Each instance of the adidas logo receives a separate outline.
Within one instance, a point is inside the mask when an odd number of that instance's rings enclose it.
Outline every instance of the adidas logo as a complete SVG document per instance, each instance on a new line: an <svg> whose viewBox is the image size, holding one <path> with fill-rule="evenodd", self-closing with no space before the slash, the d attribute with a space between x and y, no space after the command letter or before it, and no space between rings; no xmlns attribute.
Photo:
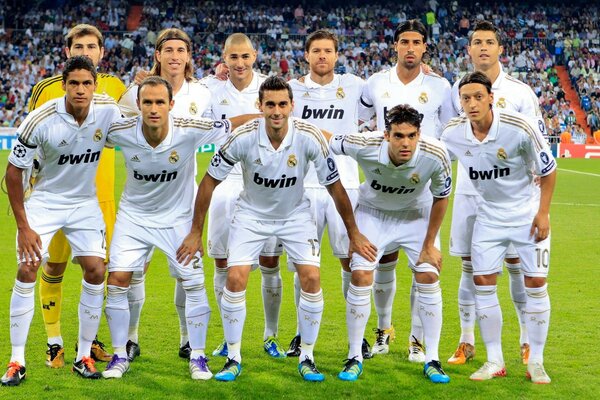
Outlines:
<svg viewBox="0 0 600 400"><path fill-rule="evenodd" d="M371 171L371 172L378 175L382 175L382 174L379 168L377 168Z"/></svg>
<svg viewBox="0 0 600 400"><path fill-rule="evenodd" d="M58 145L58 147L64 147L69 145L69 143L64 140L62 140Z"/></svg>
<svg viewBox="0 0 600 400"><path fill-rule="evenodd" d="M229 101L228 103L227 99L223 99L220 103L220 105L229 105Z"/></svg>
<svg viewBox="0 0 600 400"><path fill-rule="evenodd" d="M260 159L255 159L253 163L257 165L261 165L261 166L263 165Z"/></svg>
<svg viewBox="0 0 600 400"><path fill-rule="evenodd" d="M310 98L310 96L309 92L305 92L303 96L305 98Z"/></svg>
<svg viewBox="0 0 600 400"><path fill-rule="evenodd" d="M465 156L473 157L472 156L472 152L471 154L470 150L468 150L465 152Z"/></svg>
<svg viewBox="0 0 600 400"><path fill-rule="evenodd" d="M389 93L389 92L386 91L381 97L384 98L389 98L391 97Z"/></svg>
<svg viewBox="0 0 600 400"><path fill-rule="evenodd" d="M134 155L130 160L130 161L135 162L141 162L141 161L137 155Z"/></svg>

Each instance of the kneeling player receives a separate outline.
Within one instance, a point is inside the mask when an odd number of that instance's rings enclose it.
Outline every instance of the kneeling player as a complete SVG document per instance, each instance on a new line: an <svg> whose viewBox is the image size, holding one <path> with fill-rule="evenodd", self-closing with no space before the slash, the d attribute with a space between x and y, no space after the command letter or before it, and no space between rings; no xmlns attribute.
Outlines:
<svg viewBox="0 0 600 400"><path fill-rule="evenodd" d="M398 105L389 110L386 117L386 131L363 135L336 136L331 142L331 149L334 154L345 154L357 160L367 178L360 186L356 217L358 226L373 242L378 249L377 259L392 250L403 248L407 255L415 278L418 291L418 308L424 331L426 346L424 373L433 383L447 383L450 379L442 369L438 355L438 347L442 323L442 299L439 276L442 264L438 235L439 229L445 214L451 189L451 163L444 146L436 139L420 134L422 115L408 105ZM373 280L373 272L377 263L355 254L351 261L352 276L347 298L346 317L349 341L348 360L338 376L341 380L354 381L361 375L363 358L361 350L362 340L371 309L371 292Z"/></svg>

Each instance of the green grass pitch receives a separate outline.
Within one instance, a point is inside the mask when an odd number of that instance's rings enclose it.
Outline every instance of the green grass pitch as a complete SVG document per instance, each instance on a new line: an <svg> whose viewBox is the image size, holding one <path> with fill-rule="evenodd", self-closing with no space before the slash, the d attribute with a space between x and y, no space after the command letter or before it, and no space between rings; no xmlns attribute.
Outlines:
<svg viewBox="0 0 600 400"><path fill-rule="evenodd" d="M440 346L441 361L452 380L448 385L434 385L422 376L422 366L409 363L406 358L409 323L408 301L410 277L404 257L398 263L398 285L393 318L398 338L390 347L390 354L365 361L364 375L355 383L340 382L336 377L347 351L345 308L340 286L340 268L325 239L322 254L322 283L325 299L325 309L315 354L318 367L326 376L325 382L318 384L303 382L298 374L296 359L273 360L262 351L263 320L260 293L260 277L258 272L252 273L247 293L248 311L243 342L244 370L235 383L191 381L186 362L178 357L178 322L173 302L173 281L169 276L164 255L157 250L147 276L147 295L140 328L141 356L132 364L130 372L121 380L84 381L71 373L70 368L51 370L44 366L46 339L36 294L36 308L26 350L28 377L18 388L0 387L0 399L38 399L195 398L243 399L268 398L314 399L355 398L495 399L510 398L595 398L600 381L595 369L600 321L597 311L600 305L595 287L600 255L600 160L560 159L557 185L552 208L552 246L549 285L552 307L550 331L545 353L545 366L553 381L550 385L533 385L525 380L525 366L520 364L517 319L509 296L507 276L499 278L499 293L504 315L503 343L508 377L486 382L471 382L467 377L485 361L485 349L478 334L476 360L464 366L449 366L445 362L454 350L459 337L459 322L457 310L457 291L460 273L459 259L449 256L447 250L451 210L449 210L441 232L444 258L441 280L444 302L444 321ZM0 361L8 362L10 355L9 324L9 303L16 270L15 251L15 222L9 211L7 195L0 196L0 266L3 277L0 281ZM78 267L70 265L65 276L62 327L68 363L75 357L74 347L77 336L77 313L81 276ZM279 335L285 346L295 333L292 275L283 269L284 289ZM212 289L213 263L205 256L204 261L208 294L213 312L208 332L207 351L211 352L224 336ZM123 159L117 155L117 193L121 191L124 181ZM108 327L103 318L98 337L110 347ZM367 329L367 337L372 343L376 315L373 309ZM212 357L209 364L214 373L222 367L224 359ZM199 171L205 171L210 155L199 154ZM1 151L0 168L5 169L8 151Z"/></svg>

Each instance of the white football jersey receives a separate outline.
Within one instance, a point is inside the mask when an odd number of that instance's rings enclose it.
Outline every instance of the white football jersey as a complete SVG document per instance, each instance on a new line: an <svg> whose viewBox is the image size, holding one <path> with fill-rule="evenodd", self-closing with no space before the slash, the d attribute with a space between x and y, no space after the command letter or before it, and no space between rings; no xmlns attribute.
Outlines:
<svg viewBox="0 0 600 400"><path fill-rule="evenodd" d="M207 87L199 81L195 79L191 81L185 81L179 91L173 96L174 106L171 112L173 116L183 118L197 118L202 117L205 112L209 107L211 99L211 94ZM140 111L137 105L138 84L131 84L123 95L119 101L119 106L122 114L126 117L132 117L140 115Z"/></svg>
<svg viewBox="0 0 600 400"><path fill-rule="evenodd" d="M491 224L505 226L519 226L530 224L537 210L538 204L534 204L531 200L534 192L532 171L539 176L546 176L556 169L556 163L543 136L545 128L543 123L538 124L538 120L533 120L522 114L503 110L493 109L493 122L487 137L481 142L474 137L469 119L464 116L451 120L443 132L442 139L449 151L460 163L459 168L463 168L477 191L484 198L477 211L477 220Z"/></svg>
<svg viewBox="0 0 600 400"><path fill-rule="evenodd" d="M492 91L494 95L494 106L499 109L509 110L521 113L531 118L541 117L541 113L538 98L530 87L526 84L505 73L501 66L499 75L492 85ZM477 193L464 169L459 167L458 172L455 194L476 195ZM452 86L452 98L454 109L458 115L464 114L460 103L459 88L460 79Z"/></svg>
<svg viewBox="0 0 600 400"><path fill-rule="evenodd" d="M279 220L292 218L302 212L309 212L310 203L304 192L304 180L310 162L314 163L320 183L325 186L332 184L340 178L334 159L330 155L327 142L318 127L291 116L288 121L288 132L278 149L274 149L267 135L264 124L264 117L254 120L236 129L233 134L225 143L211 161L208 172L215 179L224 180L236 163L242 163L244 189L240 195L236 212L264 220Z"/></svg>
<svg viewBox="0 0 600 400"><path fill-rule="evenodd" d="M230 132L231 126L228 120L216 121L200 118L186 119L169 116L169 131L165 139L154 149L148 144L142 132L142 116L132 118L124 118L112 124L108 133L107 147L119 146L122 151L127 171L127 179L119 205L119 214L136 224L156 228L178 225L192 220L195 191L195 156L198 146L224 141Z"/></svg>
<svg viewBox="0 0 600 400"><path fill-rule="evenodd" d="M289 82L294 96L294 106L293 115L314 124L320 128L331 132L335 135L358 132L359 109L360 99L365 83L362 79L352 74L334 75L333 81L325 85L316 84L307 74L304 78L304 82L294 79ZM357 162L351 158L344 156L334 156L343 186L348 189L356 189L360 185ZM305 179L305 187L320 187L315 168L311 166Z"/></svg>
<svg viewBox="0 0 600 400"><path fill-rule="evenodd" d="M339 135L332 138L330 148L332 153L348 155L357 161L364 173L366 179L360 186L358 203L373 208L386 211L399 211L419 209L432 206L432 196L440 198L448 197L451 191L452 181L451 161L443 144L437 139L421 135L415 153L409 161L399 166L395 166L390 160L388 150L388 142L384 137L383 132L374 132L367 134Z"/></svg>
<svg viewBox="0 0 600 400"><path fill-rule="evenodd" d="M456 115L451 101L451 88L449 82L444 78L432 73L425 74L421 71L415 79L407 84L402 83L398 77L395 66L390 69L376 73L369 78L360 101L363 107L362 115L377 115L377 128L380 132L385 130L385 117L388 110L399 104L407 104L419 111L424 116L421 125L421 135L439 138L446 123Z"/></svg>
<svg viewBox="0 0 600 400"><path fill-rule="evenodd" d="M39 108L30 113L17 130L18 138L8 158L8 162L21 169L32 168L35 156L39 163L39 171L28 204L50 208L70 208L75 205L82 206L97 202L95 178L99 160L106 141L107 132L111 123L120 117L120 112L114 100L106 95L94 94L87 117L81 126L75 120L73 116L66 111L66 98L62 97L49 101Z"/></svg>
<svg viewBox="0 0 600 400"><path fill-rule="evenodd" d="M258 106L258 96L260 85L266 80L267 76L253 70L253 77L251 83L241 91L236 88L229 79L224 81L217 78L211 75L201 80L207 87L211 93L211 101L205 115L206 116L213 119L223 119L245 114L252 114L260 112ZM241 181L242 177L241 165L236 165L227 178Z"/></svg>

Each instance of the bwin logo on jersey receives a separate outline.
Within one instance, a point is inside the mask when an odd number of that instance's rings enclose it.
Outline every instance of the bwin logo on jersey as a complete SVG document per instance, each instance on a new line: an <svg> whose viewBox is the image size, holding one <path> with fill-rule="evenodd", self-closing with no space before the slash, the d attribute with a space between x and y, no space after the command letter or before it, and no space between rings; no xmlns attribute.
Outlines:
<svg viewBox="0 0 600 400"><path fill-rule="evenodd" d="M297 181L297 177L288 177L284 174L280 177L282 178L272 179L264 177L261 177L257 171L254 175L253 180L254 183L260 186L263 186L267 188L279 188L290 187L295 185Z"/></svg>
<svg viewBox="0 0 600 400"><path fill-rule="evenodd" d="M102 138L103 137L101 129L97 129L93 137L93 141L96 142L100 141Z"/></svg>
<svg viewBox="0 0 600 400"><path fill-rule="evenodd" d="M469 166L469 176L471 180L484 180L497 179L502 177L506 177L510 175L510 170L508 167L504 168L500 168L494 164L494 169L490 170L484 170L482 171L476 170Z"/></svg>
<svg viewBox="0 0 600 400"><path fill-rule="evenodd" d="M404 186L396 187L389 186L378 183L377 180L373 180L371 184L372 189L386 193L395 194L393 193L400 194L407 194L412 193L416 190L413 188L408 188Z"/></svg>
<svg viewBox="0 0 600 400"><path fill-rule="evenodd" d="M175 150L173 150L170 155L169 158L169 162L172 164L174 164L178 162L180 158L178 154Z"/></svg>
<svg viewBox="0 0 600 400"><path fill-rule="evenodd" d="M305 105L302 111L301 119L343 119L344 115L344 109L335 109L334 105L330 105L329 109L312 109Z"/></svg>
<svg viewBox="0 0 600 400"><path fill-rule="evenodd" d="M91 163L99 161L101 152L99 151L94 152L93 153L91 149L87 149L86 153L82 154L73 155L73 154L60 155L58 162L58 165L63 165L68 163L68 164L72 165L84 163Z"/></svg>
<svg viewBox="0 0 600 400"><path fill-rule="evenodd" d="M162 170L161 173L155 174L141 174L136 170L134 170L134 177L136 180L150 182L168 182L176 179L177 175L177 171L174 171L169 173L168 174L166 170Z"/></svg>

